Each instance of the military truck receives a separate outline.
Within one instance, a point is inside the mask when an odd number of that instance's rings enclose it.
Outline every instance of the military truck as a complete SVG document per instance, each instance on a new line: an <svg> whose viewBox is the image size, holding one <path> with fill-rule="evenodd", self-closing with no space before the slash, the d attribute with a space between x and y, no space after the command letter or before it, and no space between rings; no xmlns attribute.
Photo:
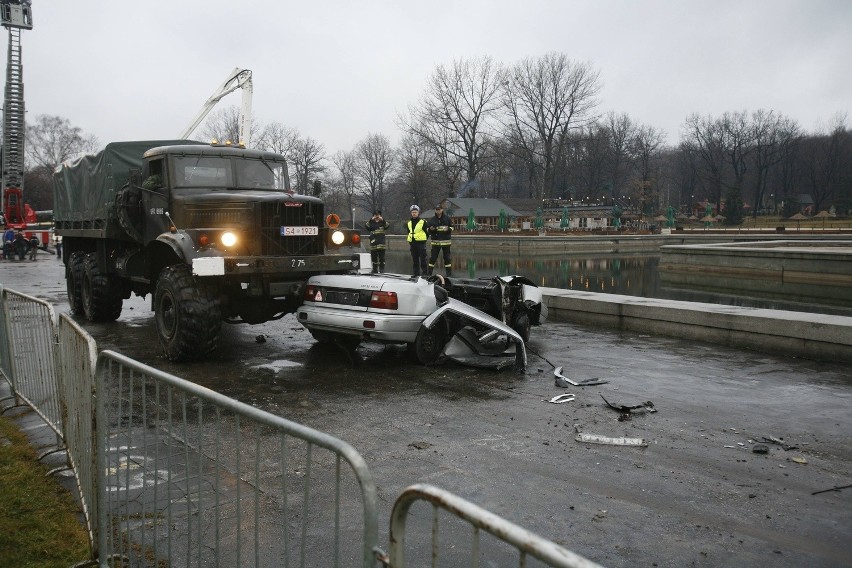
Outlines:
<svg viewBox="0 0 852 568"><path fill-rule="evenodd" d="M360 236L355 231L340 229L338 215L326 215L320 198L291 192L285 158L277 153L184 140L111 142L101 152L61 165L54 177L55 234L63 237L63 257L70 311L94 322L116 321L126 298L150 295L159 339L166 358L176 361L196 359L215 349L222 322L257 324L283 317L300 306L306 278L319 274L342 274L360 268Z"/></svg>

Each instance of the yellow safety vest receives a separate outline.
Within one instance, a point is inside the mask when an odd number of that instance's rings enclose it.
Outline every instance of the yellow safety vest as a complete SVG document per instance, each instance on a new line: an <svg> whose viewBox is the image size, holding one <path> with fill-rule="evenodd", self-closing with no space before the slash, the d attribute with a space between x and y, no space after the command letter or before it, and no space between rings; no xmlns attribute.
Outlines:
<svg viewBox="0 0 852 568"><path fill-rule="evenodd" d="M407 240L410 243L414 241L427 241L427 235L425 231L426 220L419 217L416 221L412 219L407 222L408 233Z"/></svg>

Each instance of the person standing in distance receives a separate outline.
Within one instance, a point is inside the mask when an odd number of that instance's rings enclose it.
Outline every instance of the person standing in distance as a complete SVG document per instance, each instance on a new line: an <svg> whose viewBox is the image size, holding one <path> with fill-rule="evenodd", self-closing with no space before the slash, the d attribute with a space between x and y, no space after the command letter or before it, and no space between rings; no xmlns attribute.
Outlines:
<svg viewBox="0 0 852 568"><path fill-rule="evenodd" d="M372 273L383 273L385 268L386 238L386 231L389 225L387 221L382 216L381 210L376 210L371 218L365 224L366 228L369 232L369 239L372 267Z"/></svg>
<svg viewBox="0 0 852 568"><path fill-rule="evenodd" d="M426 230L427 226L427 222L419 217L420 209L418 205L412 205L410 208L411 219L406 223L407 231L407 240L410 246L410 251L413 264L413 268L412 277L418 277L427 273L427 262L426 247L427 235Z"/></svg>
<svg viewBox="0 0 852 568"><path fill-rule="evenodd" d="M451 237L453 228L450 218L444 212L440 202L435 208L435 215L429 222L428 232L432 240L430 261L429 261L427 274L432 275L439 255L443 252L443 258L445 271L445 275L449 278L452 274L451 245Z"/></svg>

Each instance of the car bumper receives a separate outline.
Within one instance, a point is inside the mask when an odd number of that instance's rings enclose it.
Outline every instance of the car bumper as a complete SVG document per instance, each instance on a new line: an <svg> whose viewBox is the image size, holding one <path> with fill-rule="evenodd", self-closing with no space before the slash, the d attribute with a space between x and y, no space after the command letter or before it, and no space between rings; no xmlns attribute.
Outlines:
<svg viewBox="0 0 852 568"><path fill-rule="evenodd" d="M421 326L425 316L418 316L391 314L363 311L351 311L305 304L299 307L297 311L297 318L300 323L309 330L314 330L355 335L378 341L397 343L413 343Z"/></svg>

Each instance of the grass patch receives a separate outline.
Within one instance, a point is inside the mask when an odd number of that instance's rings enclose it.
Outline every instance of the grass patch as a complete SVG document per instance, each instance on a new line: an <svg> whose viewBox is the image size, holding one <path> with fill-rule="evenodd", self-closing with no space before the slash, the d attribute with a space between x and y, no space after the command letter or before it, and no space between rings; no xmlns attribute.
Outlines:
<svg viewBox="0 0 852 568"><path fill-rule="evenodd" d="M74 513L79 509L72 496L53 478L44 477L48 468L37 461L37 456L27 439L9 419L0 416L0 568L13 567L68 567L88 559L90 554L87 533Z"/></svg>

